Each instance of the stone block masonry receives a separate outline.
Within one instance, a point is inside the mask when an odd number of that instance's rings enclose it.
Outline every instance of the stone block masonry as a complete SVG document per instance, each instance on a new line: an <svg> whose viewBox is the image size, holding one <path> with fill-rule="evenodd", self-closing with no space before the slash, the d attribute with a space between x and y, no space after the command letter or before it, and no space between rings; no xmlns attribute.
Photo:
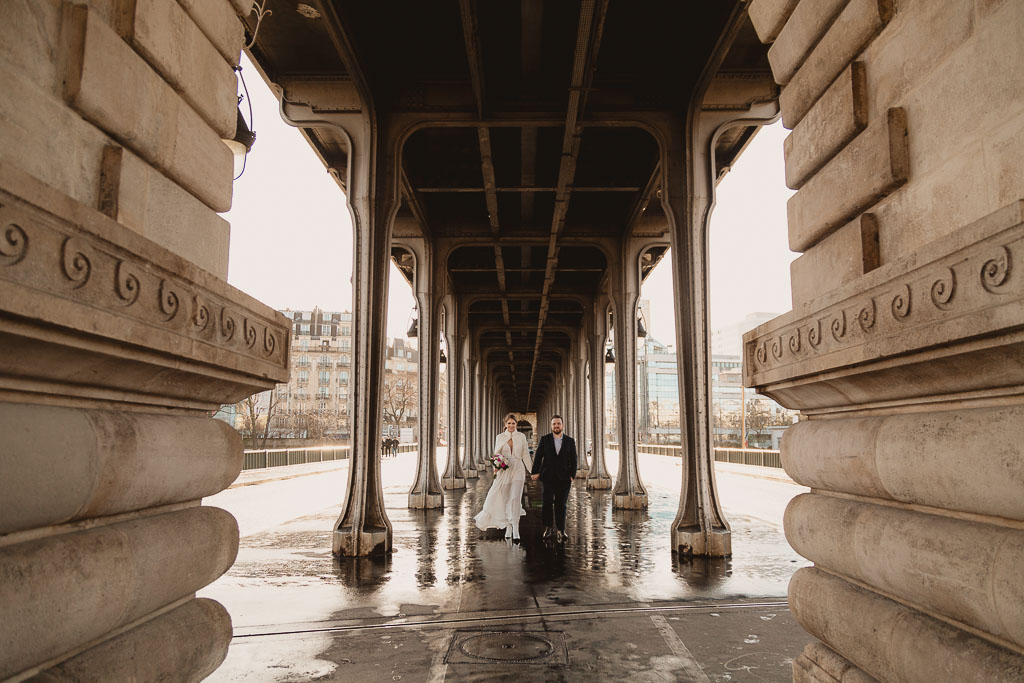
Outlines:
<svg viewBox="0 0 1024 683"><path fill-rule="evenodd" d="M792 262L790 266L793 309L797 309L816 298L823 292L831 291L842 285L855 280L879 266L878 221L873 214L865 213L831 234Z"/></svg>
<svg viewBox="0 0 1024 683"><path fill-rule="evenodd" d="M150 0L37 1L0 3L0 76L7 87L0 104L0 428L0 586L0 678L46 680L200 680L221 664L231 637L231 619L221 605L193 597L234 562L239 533L232 515L199 502L230 484L242 466L241 440L230 427L209 417L214 410L287 379L289 320L226 284L228 223L216 213L230 208L233 163L222 138L234 134L236 85L232 68L238 61L243 32L235 2Z"/></svg>
<svg viewBox="0 0 1024 683"><path fill-rule="evenodd" d="M790 604L799 622L822 643L809 646L794 663L794 680L827 683L846 681L1020 680L1024 675L1024 578L1019 569L1024 560L1024 400L1024 281L1017 267L1024 257L1024 178L1007 159L1024 154L1024 93L1019 72L1024 61L1024 4L957 0L946 3L849 1L801 63L801 55L829 14L804 15L816 2L802 0L777 35L771 65L780 84L783 123L794 130L786 142L787 184L798 190L788 204L790 247L804 254L792 264L793 311L744 335L744 383L803 414L781 443L783 465L793 479L812 491L791 501L784 520L788 541L815 566L797 571L790 584Z"/></svg>
<svg viewBox="0 0 1024 683"><path fill-rule="evenodd" d="M1018 655L871 590L859 587L827 572L814 568L804 568L797 571L790 584L789 597L790 605L802 626L815 636L831 644L836 651L851 656L861 668L861 679L885 681L1019 681L1024 675L1023 659ZM794 668L801 666L803 656L794 662Z"/></svg>
<svg viewBox="0 0 1024 683"><path fill-rule="evenodd" d="M49 658L72 644L94 641L107 633L141 619L159 609L192 596L195 591L213 581L231 566L237 552L238 525L230 514L217 508L196 507L24 542L5 547L0 555L0 597L5 607L5 618L0 626L0 642L5 643L5 656L0 664L0 675L6 678ZM54 614L64 614L62 619L54 619Z"/></svg>
<svg viewBox="0 0 1024 683"><path fill-rule="evenodd" d="M777 81L782 84L788 83L800 66L845 5L848 0L809 0L799 3L768 51L768 58Z"/></svg>
<svg viewBox="0 0 1024 683"><path fill-rule="evenodd" d="M761 41L765 43L772 43L779 34L800 0L751 0L748 10L751 21Z"/></svg>
<svg viewBox="0 0 1024 683"><path fill-rule="evenodd" d="M230 208L233 163L230 151L220 142L221 138L166 82L87 6L69 4L64 7L61 58L64 62L64 96L67 102L86 118L183 186L216 211L223 212ZM157 105L151 109L146 102Z"/></svg>
<svg viewBox="0 0 1024 683"><path fill-rule="evenodd" d="M832 82L856 57L884 27L893 16L892 0L851 0L822 38L781 93L780 100L784 125L791 129L797 125Z"/></svg>
<svg viewBox="0 0 1024 683"><path fill-rule="evenodd" d="M236 80L231 64L225 60L191 17L175 0L132 0L121 10L116 30L127 43L133 46L173 89L180 93L187 103L223 138L229 139L234 135L236 122Z"/></svg>
<svg viewBox="0 0 1024 683"><path fill-rule="evenodd" d="M800 189L804 182L830 160L867 126L867 98L865 68L863 62L854 62L843 72L822 96L784 142L787 186L795 190Z"/></svg>
<svg viewBox="0 0 1024 683"><path fill-rule="evenodd" d="M202 268L221 278L227 278L229 223L213 210L147 163L119 145L108 145L103 151L98 208L105 214L168 249L186 258Z"/></svg>
<svg viewBox="0 0 1024 683"><path fill-rule="evenodd" d="M787 207L790 249L799 252L805 251L842 225L892 192L906 181L910 171L907 150L907 126L905 112L897 107L888 111L885 117L864 131L803 185L799 191L788 200Z"/></svg>

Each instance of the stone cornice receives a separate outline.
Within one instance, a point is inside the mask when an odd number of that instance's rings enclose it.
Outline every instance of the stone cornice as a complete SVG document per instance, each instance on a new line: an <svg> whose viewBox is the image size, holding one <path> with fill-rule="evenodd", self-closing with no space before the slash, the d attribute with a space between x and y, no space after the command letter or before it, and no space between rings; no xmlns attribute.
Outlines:
<svg viewBox="0 0 1024 683"><path fill-rule="evenodd" d="M744 384L770 393L776 385L795 382L812 375L846 370L873 362L911 356L919 352L959 344L973 344L1024 328L1024 201L1019 201L924 247L915 254L882 267L802 308L769 322L744 335Z"/></svg>
<svg viewBox="0 0 1024 683"><path fill-rule="evenodd" d="M82 205L6 163L0 162L0 331L12 348L21 348L23 366L16 372L0 363L1 373L52 382L60 380L31 363L31 337L43 346L64 345L104 358L121 358L124 362L161 365L162 382L131 388L148 394L189 395L196 387L183 376L207 374L225 382L253 390L288 379L289 323L283 316L194 265L88 207ZM109 388L117 381L90 371L87 383ZM203 401L202 390L191 398ZM184 392L179 383L194 386Z"/></svg>

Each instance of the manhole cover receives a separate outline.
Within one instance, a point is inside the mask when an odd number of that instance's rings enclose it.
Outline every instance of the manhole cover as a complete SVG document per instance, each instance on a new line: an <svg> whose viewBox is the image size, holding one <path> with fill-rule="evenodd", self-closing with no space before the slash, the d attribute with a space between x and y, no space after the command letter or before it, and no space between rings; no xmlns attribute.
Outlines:
<svg viewBox="0 0 1024 683"><path fill-rule="evenodd" d="M456 631L446 659L448 663L543 664L558 664L567 663L567 653L563 634L559 632L490 631Z"/></svg>

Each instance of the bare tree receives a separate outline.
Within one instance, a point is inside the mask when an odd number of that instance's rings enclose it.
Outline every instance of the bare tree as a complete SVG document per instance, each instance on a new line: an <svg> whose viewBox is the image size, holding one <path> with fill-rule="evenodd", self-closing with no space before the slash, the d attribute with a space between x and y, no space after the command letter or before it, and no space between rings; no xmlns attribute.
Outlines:
<svg viewBox="0 0 1024 683"><path fill-rule="evenodd" d="M415 406L418 399L416 372L401 371L386 373L384 378L383 407L384 417L386 421L395 426L401 426L406 416Z"/></svg>
<svg viewBox="0 0 1024 683"><path fill-rule="evenodd" d="M268 392L262 392L244 399L236 405L236 410L242 419L242 437L248 439L250 448L259 449L265 448L272 421L280 400L276 387ZM265 405L260 398L266 394L266 400Z"/></svg>
<svg viewBox="0 0 1024 683"><path fill-rule="evenodd" d="M747 402L746 412L747 430L747 434L758 434L763 433L771 420L771 416L769 412L760 401L751 400Z"/></svg>

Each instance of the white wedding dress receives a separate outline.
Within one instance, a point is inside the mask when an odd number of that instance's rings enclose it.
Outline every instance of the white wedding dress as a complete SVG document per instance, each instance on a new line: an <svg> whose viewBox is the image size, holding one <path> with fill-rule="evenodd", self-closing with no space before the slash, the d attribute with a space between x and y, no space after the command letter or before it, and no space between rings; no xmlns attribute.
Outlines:
<svg viewBox="0 0 1024 683"><path fill-rule="evenodd" d="M483 507L473 520L481 531L491 528L506 529L511 526L511 537L519 538L519 518L526 514L522 507L522 494L528 472L532 468L525 435L518 431L511 433L504 431L496 437L492 452L502 456L511 466L507 469L498 471L487 494ZM514 446L509 448L508 442L511 437Z"/></svg>

